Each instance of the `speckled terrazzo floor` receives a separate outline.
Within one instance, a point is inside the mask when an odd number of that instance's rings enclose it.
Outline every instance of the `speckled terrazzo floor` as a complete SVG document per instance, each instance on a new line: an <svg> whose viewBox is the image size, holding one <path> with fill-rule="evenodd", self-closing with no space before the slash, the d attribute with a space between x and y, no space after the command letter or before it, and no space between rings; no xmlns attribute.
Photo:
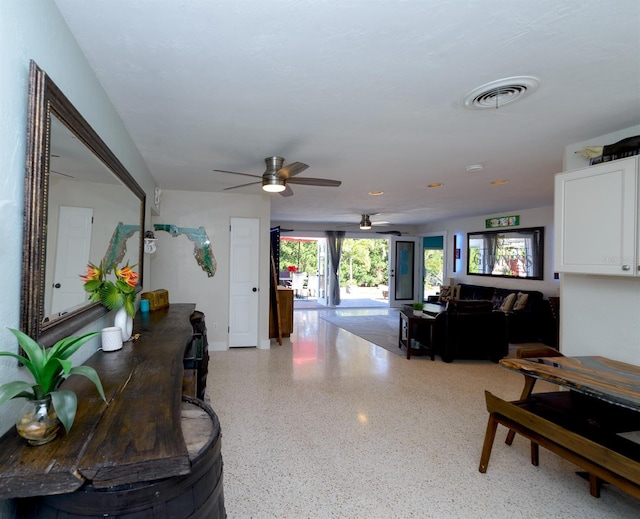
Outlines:
<svg viewBox="0 0 640 519"><path fill-rule="evenodd" d="M254 518L630 518L640 517L640 501L606 484L599 500L589 496L588 483L575 475L576 467L541 448L539 468L529 464L529 443L518 436L511 447L504 445L505 429L499 428L487 474L477 472L487 417L483 396L485 389L505 399L518 399L523 381L521 376L488 361L457 361L447 364L424 357L405 358L388 352L318 317L321 311L294 311L294 334L280 346L274 340L270 350L237 349L211 353L207 395L221 422L225 504L229 519Z"/></svg>

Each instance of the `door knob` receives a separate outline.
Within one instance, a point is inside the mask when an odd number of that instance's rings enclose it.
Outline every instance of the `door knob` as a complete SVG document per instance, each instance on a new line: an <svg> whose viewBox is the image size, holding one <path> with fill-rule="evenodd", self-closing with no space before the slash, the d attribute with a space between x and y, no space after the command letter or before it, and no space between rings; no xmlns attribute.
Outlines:
<svg viewBox="0 0 640 519"><path fill-rule="evenodd" d="M61 288L61 284L60 283L56 283L55 285L54 283L54 288Z"/></svg>
<svg viewBox="0 0 640 519"><path fill-rule="evenodd" d="M255 287L253 287L252 290L253 292L257 292L259 290Z"/></svg>
<svg viewBox="0 0 640 519"><path fill-rule="evenodd" d="M631 269L630 265L622 265L622 270L625 271L629 271Z"/></svg>

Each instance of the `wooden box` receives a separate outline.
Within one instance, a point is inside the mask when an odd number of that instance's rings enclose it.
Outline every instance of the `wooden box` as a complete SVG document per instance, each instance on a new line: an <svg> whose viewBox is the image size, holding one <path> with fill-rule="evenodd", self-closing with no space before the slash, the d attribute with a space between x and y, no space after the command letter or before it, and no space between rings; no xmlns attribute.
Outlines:
<svg viewBox="0 0 640 519"><path fill-rule="evenodd" d="M169 297L167 289L159 289L149 292L145 292L140 295L141 299L145 299L149 300L150 310L156 310L164 307L169 306Z"/></svg>

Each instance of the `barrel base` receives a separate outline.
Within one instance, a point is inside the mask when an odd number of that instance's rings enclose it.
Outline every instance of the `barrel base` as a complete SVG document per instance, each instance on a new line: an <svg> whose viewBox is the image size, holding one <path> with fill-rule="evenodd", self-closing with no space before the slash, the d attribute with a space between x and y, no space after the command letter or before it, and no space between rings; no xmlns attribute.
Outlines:
<svg viewBox="0 0 640 519"><path fill-rule="evenodd" d="M221 452L220 422L210 406L198 399L183 396L183 410L181 423L185 440L192 460L192 468L189 474L159 480L123 485L106 489L97 489L88 483L73 493L18 500L18 517L44 519L102 519L106 517L118 519L221 519L226 518L223 491L223 464ZM205 442L201 436L203 429L210 432Z"/></svg>

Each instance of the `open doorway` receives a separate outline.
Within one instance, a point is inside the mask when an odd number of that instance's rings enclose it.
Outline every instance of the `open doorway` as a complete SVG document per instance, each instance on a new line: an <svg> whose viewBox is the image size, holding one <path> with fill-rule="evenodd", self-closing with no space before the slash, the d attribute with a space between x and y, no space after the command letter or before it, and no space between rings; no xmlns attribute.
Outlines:
<svg viewBox="0 0 640 519"><path fill-rule="evenodd" d="M439 293L440 287L443 283L444 277L444 235L423 236L423 298L426 302L429 296L433 296Z"/></svg>
<svg viewBox="0 0 640 519"><path fill-rule="evenodd" d="M339 271L340 301L339 307L388 307L389 239L365 239L343 238ZM280 237L280 270L279 274L280 284L288 286L294 291L294 309L327 308L328 279L329 266L326 238L297 236Z"/></svg>

